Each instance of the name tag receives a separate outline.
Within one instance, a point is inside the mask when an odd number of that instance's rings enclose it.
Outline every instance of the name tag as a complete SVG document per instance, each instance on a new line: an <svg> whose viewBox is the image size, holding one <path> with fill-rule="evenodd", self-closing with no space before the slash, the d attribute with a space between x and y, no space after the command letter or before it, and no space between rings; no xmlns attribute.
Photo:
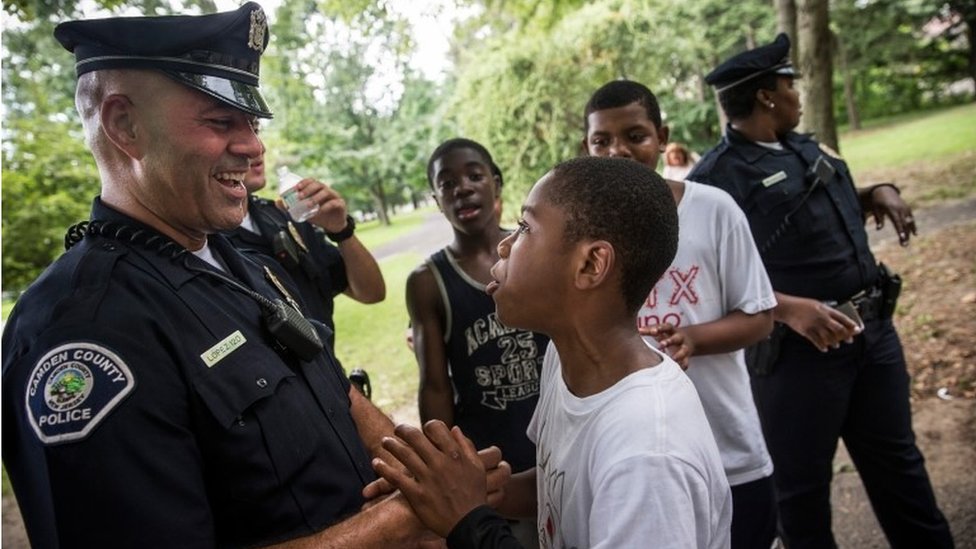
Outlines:
<svg viewBox="0 0 976 549"><path fill-rule="evenodd" d="M780 171L762 180L762 184L766 187L769 187L788 178L785 171Z"/></svg>
<svg viewBox="0 0 976 549"><path fill-rule="evenodd" d="M228 336L200 355L200 357L208 367L212 367L217 363L246 342L246 339L239 330Z"/></svg>

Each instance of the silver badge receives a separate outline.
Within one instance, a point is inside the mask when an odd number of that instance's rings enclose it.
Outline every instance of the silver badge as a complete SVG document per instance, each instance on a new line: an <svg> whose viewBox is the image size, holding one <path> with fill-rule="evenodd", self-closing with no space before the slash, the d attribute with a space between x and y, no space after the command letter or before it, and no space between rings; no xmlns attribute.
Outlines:
<svg viewBox="0 0 976 549"><path fill-rule="evenodd" d="M255 51L262 52L264 48L264 43L267 30L267 19L265 13L260 8L251 12L250 17L250 22L248 46Z"/></svg>

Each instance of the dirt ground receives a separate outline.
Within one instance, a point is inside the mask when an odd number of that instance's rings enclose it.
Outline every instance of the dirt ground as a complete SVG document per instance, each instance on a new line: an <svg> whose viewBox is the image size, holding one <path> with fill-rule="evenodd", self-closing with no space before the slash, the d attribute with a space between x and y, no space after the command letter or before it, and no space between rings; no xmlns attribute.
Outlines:
<svg viewBox="0 0 976 549"><path fill-rule="evenodd" d="M935 207L917 209L916 214L921 233L908 248L901 248L884 233L872 233L872 245L878 257L902 275L904 282L902 297L895 320L902 338L912 378L912 399L915 429L940 506L949 521L958 547L976 549L976 380L976 213L976 200L958 201L932 200L931 190L907 187L902 192L925 205L939 203ZM859 478L842 446L835 460L835 479L832 492L835 536L842 548L881 548L888 547L868 503ZM2 546L7 549L28 548L15 501L4 496L2 504ZM975 179L976 167L971 161L962 174L970 183Z"/></svg>

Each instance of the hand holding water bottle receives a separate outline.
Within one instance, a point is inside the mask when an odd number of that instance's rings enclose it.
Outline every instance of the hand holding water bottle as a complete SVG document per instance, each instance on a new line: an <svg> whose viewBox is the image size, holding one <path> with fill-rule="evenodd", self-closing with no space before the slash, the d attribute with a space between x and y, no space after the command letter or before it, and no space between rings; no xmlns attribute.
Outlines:
<svg viewBox="0 0 976 549"><path fill-rule="evenodd" d="M279 183L279 193L281 197L282 205L288 212L291 218L296 222L307 221L323 229L328 233L338 233L346 228L348 223L346 204L343 198L327 184L312 178L304 178L291 172L286 166L278 169Z"/></svg>
<svg viewBox="0 0 976 549"><path fill-rule="evenodd" d="M278 169L277 173L279 180L279 194L290 216L294 221L299 222L306 221L318 211L318 204L308 198L303 199L300 193L299 183L305 178L291 172L287 167L283 166Z"/></svg>

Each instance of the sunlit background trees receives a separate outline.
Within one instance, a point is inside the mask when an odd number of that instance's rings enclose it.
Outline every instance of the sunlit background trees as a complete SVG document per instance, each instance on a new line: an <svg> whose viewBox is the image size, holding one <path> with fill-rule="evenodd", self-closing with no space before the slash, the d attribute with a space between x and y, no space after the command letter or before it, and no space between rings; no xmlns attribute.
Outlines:
<svg viewBox="0 0 976 549"><path fill-rule="evenodd" d="M577 154L582 134L582 108L590 92L610 79L624 77L644 82L658 94L673 137L702 152L719 140L721 129L715 97L702 78L721 58L771 40L781 28L803 43L827 47L828 56L797 55L803 73L805 128L836 144L836 124L858 125L864 119L972 100L976 66L973 51L976 5L970 0L773 0L441 0L433 4L410 0L282 0L265 4L272 21L272 39L262 65L262 86L277 116L260 130L268 148L269 169L286 164L295 172L319 177L337 186L358 212L395 224L397 208L414 205L427 194L426 155L442 140L460 134L486 143L505 173L507 212L515 212L529 185L555 162ZM203 0L90 0L85 2L4 0L2 156L3 290L20 291L62 251L64 228L85 218L98 187L97 173L82 141L80 123L73 107L73 59L51 37L55 23L70 18L142 13L207 13L234 6ZM419 39L407 15L407 4L438 19L452 40L444 72L432 75L416 55ZM809 20L815 14L829 15L828 21ZM825 86L815 86L814 76L824 77Z"/></svg>

